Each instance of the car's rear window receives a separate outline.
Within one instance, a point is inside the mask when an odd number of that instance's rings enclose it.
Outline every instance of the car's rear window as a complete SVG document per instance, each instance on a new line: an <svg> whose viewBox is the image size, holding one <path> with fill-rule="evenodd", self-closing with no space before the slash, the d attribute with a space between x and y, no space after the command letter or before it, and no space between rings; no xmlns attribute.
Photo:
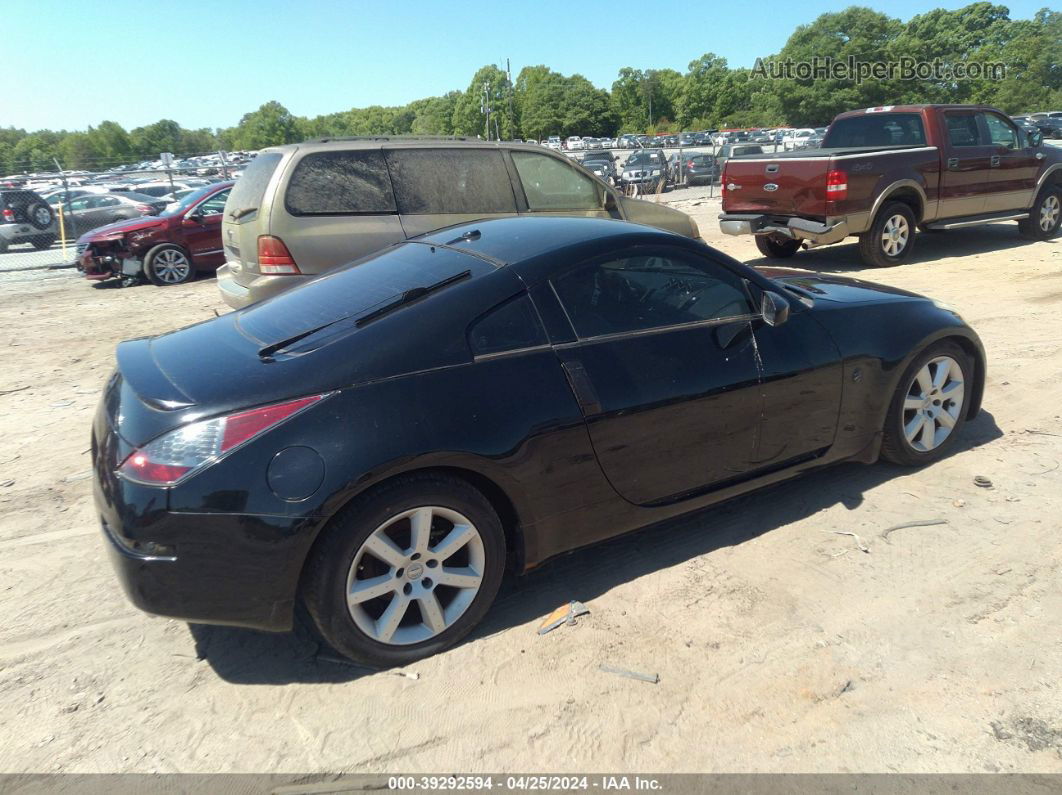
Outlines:
<svg viewBox="0 0 1062 795"><path fill-rule="evenodd" d="M492 266L480 259L450 249L415 243L405 243L373 254L243 311L237 320L244 333L265 344L278 342L315 328L347 318L354 321L414 288L427 287L470 270L475 274L491 270Z"/></svg>
<svg viewBox="0 0 1062 795"><path fill-rule="evenodd" d="M848 117L836 120L830 127L823 141L823 147L850 147L924 145L926 141L922 117L917 113L870 113L865 115Z"/></svg>
<svg viewBox="0 0 1062 795"><path fill-rule="evenodd" d="M395 149L385 153L399 211L403 214L473 214L516 213L516 206L510 178L500 151L483 149Z"/></svg>
<svg viewBox="0 0 1062 795"><path fill-rule="evenodd" d="M228 199L226 206L228 213L243 210L247 211L259 208L267 185L283 155L278 152L268 152L257 155L238 178Z"/></svg>
<svg viewBox="0 0 1062 795"><path fill-rule="evenodd" d="M396 212L396 204L382 153L378 150L353 150L309 153L300 160L291 176L284 202L289 213L299 216L320 215L390 214Z"/></svg>

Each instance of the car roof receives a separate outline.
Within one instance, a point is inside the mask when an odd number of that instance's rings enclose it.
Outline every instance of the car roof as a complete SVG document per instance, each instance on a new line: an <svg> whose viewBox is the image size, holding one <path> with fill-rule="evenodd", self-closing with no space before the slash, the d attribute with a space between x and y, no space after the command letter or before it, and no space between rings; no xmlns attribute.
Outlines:
<svg viewBox="0 0 1062 795"><path fill-rule="evenodd" d="M685 245L690 240L676 233L616 219L552 216L524 216L483 220L456 225L421 236L413 240L449 246L492 261L497 267L511 266L530 286L559 268L593 255L628 246L654 243L658 244Z"/></svg>

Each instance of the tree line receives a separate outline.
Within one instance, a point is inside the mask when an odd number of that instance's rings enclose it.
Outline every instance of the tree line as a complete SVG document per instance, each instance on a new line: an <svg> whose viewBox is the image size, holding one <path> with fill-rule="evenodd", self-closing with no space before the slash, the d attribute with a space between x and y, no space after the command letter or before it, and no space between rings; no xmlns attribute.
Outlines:
<svg viewBox="0 0 1062 795"><path fill-rule="evenodd" d="M53 169L55 158L67 169L103 169L172 152L180 155L225 150L251 150L318 137L419 134L541 139L552 134L602 136L727 127L822 126L842 110L887 104L934 102L991 104L1011 114L1062 108L1062 13L1044 8L1029 20L1011 19L1005 6L978 1L958 10L933 9L904 22L877 11L857 6L821 16L795 30L779 53L760 59L765 69L730 68L726 60L710 52L691 62L684 74L672 69L621 68L610 90L599 89L580 74L565 76L544 65L526 66L512 82L506 72L491 64L478 69L465 90L418 100L403 106L369 106L310 118L295 116L276 100L265 104L229 128L189 130L168 119L128 131L111 120L78 132L0 128L0 174ZM954 80L947 76L921 80L889 79L859 80L849 75L828 79L765 79L762 75L775 62L808 62L817 57L836 61L895 62L902 58L944 64L1005 63L1006 77Z"/></svg>

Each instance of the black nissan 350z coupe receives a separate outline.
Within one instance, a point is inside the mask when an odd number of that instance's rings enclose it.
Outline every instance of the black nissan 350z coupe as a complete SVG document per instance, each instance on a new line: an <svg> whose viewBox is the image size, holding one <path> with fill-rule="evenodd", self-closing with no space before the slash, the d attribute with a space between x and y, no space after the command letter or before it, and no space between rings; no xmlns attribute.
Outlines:
<svg viewBox="0 0 1062 795"><path fill-rule="evenodd" d="M556 555L842 460L920 465L945 455L981 403L986 360L978 337L954 312L925 297L856 280L792 270L755 270L689 238L617 220L554 217L489 220L455 227L385 249L267 301L176 332L122 343L92 430L96 502L114 564L130 599L145 611L200 622L289 630L299 601L327 642L353 660L393 666L442 650L462 638L487 613L506 569L521 573Z"/></svg>

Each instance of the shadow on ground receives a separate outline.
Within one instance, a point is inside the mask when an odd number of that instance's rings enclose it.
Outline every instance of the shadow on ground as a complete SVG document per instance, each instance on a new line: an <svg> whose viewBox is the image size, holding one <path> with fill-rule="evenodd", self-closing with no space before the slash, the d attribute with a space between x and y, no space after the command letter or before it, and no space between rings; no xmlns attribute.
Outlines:
<svg viewBox="0 0 1062 795"><path fill-rule="evenodd" d="M564 556L522 577L508 579L487 617L471 637L477 638L502 632L538 619L569 600L591 601L619 585L727 546L735 546L778 528L809 517L838 503L853 511L861 506L866 492L887 480L913 471L882 462L873 465L843 464L817 471L724 504L632 533ZM237 684L334 683L354 680L374 671L345 661L301 626L291 633L278 634L233 628L190 625L198 657L206 660L221 678ZM975 421L967 423L953 455L985 444L1003 436L991 414L983 410Z"/></svg>
<svg viewBox="0 0 1062 795"><path fill-rule="evenodd" d="M1019 255L1022 248L1033 245L1033 241L1020 236L1014 223L1001 223L935 233L920 233L916 236L914 252L909 260L899 267L906 267L928 263L947 258L992 253L1009 250ZM755 266L769 265L794 267L825 272L839 272L862 271L864 276L872 279L874 273L880 270L861 261L858 249L858 241L853 241L800 252L788 259L759 258L748 260L747 264Z"/></svg>

